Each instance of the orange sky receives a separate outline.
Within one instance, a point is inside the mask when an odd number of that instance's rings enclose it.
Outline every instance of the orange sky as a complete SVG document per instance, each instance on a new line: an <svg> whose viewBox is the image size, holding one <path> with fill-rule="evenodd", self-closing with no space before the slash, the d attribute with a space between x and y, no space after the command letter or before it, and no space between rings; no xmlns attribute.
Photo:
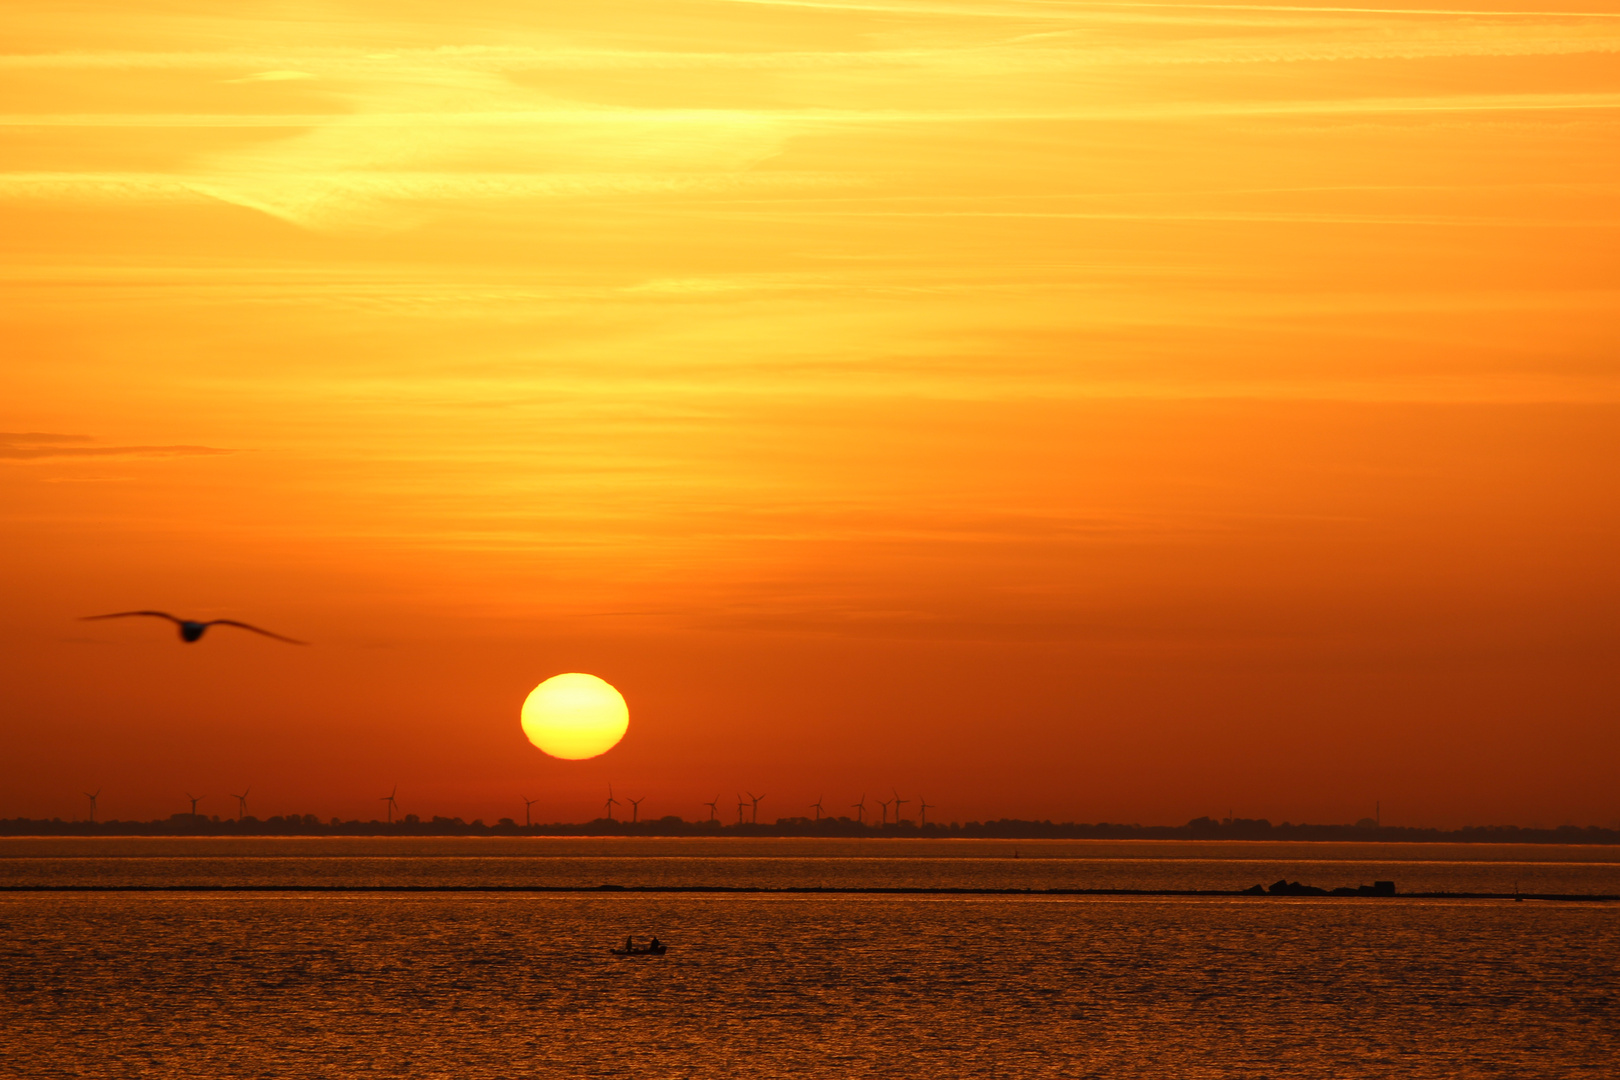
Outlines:
<svg viewBox="0 0 1620 1080"><path fill-rule="evenodd" d="M1398 824L1620 822L1614 775L1620 715L1620 6L1592 2L1412 9L1008 0L189 3L16 1L0 16L0 460L0 816L83 813L80 791L101 787L103 816L151 818L252 785L254 811L372 817L396 780L404 812L484 817L590 818L612 782L652 815L706 816L703 800L763 789L762 820L903 790L950 817L1177 822L1202 813L1345 822L1373 811ZM528 748L517 723L522 696L545 676L572 669L602 675L630 700L630 735L604 759L564 764ZM307 650L220 631L187 648L156 622L79 624L74 616L138 607L242 618L317 643Z"/></svg>

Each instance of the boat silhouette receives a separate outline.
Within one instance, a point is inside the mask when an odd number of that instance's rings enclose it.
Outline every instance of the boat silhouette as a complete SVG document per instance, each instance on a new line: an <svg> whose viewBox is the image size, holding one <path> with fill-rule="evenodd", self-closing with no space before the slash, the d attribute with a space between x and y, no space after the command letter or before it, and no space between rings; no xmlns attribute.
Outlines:
<svg viewBox="0 0 1620 1080"><path fill-rule="evenodd" d="M609 949L611 954L617 956L663 956L667 951L667 946L654 938L647 946L641 947L634 946L633 939L627 938L624 948Z"/></svg>

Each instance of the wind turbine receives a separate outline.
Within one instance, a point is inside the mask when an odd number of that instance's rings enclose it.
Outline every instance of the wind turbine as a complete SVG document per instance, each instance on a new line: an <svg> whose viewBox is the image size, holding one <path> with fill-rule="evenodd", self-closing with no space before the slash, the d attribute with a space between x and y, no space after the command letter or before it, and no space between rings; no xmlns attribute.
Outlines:
<svg viewBox="0 0 1620 1080"><path fill-rule="evenodd" d="M609 789L609 795L605 803L607 820L614 821L613 812L613 807L621 802L615 798L613 794L613 789L610 782Z"/></svg>
<svg viewBox="0 0 1620 1080"><path fill-rule="evenodd" d="M858 824L864 824L865 796L864 792L860 801L855 804L851 804L851 808L857 809L858 813Z"/></svg>
<svg viewBox="0 0 1620 1080"><path fill-rule="evenodd" d="M719 799L718 795L714 801L703 803L710 809L711 813L709 820L711 823L717 821L717 806Z"/></svg>
<svg viewBox="0 0 1620 1080"><path fill-rule="evenodd" d="M196 819L197 813L196 808L201 799L207 796L201 797L192 796L188 791L187 796L191 803L191 816Z"/></svg>
<svg viewBox="0 0 1620 1080"><path fill-rule="evenodd" d="M762 795L756 796L750 790L749 797L752 802L752 814L751 823L757 825L757 816L758 804L766 796Z"/></svg>
<svg viewBox="0 0 1620 1080"><path fill-rule="evenodd" d="M926 813L927 809L934 808L931 804L927 804L925 798L919 796L919 825L926 825Z"/></svg>
<svg viewBox="0 0 1620 1080"><path fill-rule="evenodd" d="M380 797L378 801L384 801L387 805L387 819L388 823L392 824L392 815L397 809L397 801L395 797L397 793L397 782L388 796Z"/></svg>
<svg viewBox="0 0 1620 1080"><path fill-rule="evenodd" d="M525 804L525 828L530 827L532 823L531 821L530 810L533 804L539 800L522 797Z"/></svg>
<svg viewBox="0 0 1620 1080"><path fill-rule="evenodd" d="M819 822L820 817L823 809L821 798L819 795L816 803L810 804L810 808L815 809L815 821Z"/></svg>
<svg viewBox="0 0 1620 1080"><path fill-rule="evenodd" d="M97 801L102 789L98 788L98 791L94 794L86 792L84 793L90 802L90 822L94 824L96 815Z"/></svg>
<svg viewBox="0 0 1620 1080"><path fill-rule="evenodd" d="M245 811L247 796L251 789L249 787L244 789L244 793L231 795L239 801L239 813L238 822L242 821L245 816Z"/></svg>
<svg viewBox="0 0 1620 1080"><path fill-rule="evenodd" d="M644 801L645 796L639 799L627 799L632 807L632 824L637 823L638 819L640 802Z"/></svg>
<svg viewBox="0 0 1620 1080"><path fill-rule="evenodd" d="M740 793L737 795L738 801L737 807L738 811L738 823L739 827L743 822L743 815L747 802Z"/></svg>
<svg viewBox="0 0 1620 1080"><path fill-rule="evenodd" d="M891 805L891 801L879 801L879 804L882 809L882 825L886 827L887 821L887 813L889 805Z"/></svg>
<svg viewBox="0 0 1620 1080"><path fill-rule="evenodd" d="M910 801L902 799L898 796L897 790L894 790L894 801L897 825L902 821L901 806Z"/></svg>

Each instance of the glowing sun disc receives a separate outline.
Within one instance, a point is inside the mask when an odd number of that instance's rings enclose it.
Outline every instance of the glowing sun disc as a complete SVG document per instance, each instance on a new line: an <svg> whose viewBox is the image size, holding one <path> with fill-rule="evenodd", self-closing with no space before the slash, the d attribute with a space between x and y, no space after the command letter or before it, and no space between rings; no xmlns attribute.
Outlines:
<svg viewBox="0 0 1620 1080"><path fill-rule="evenodd" d="M562 759L577 760L594 757L606 752L621 740L628 728L628 710L624 698L614 687L596 676L580 673L568 673L554 676L544 681L527 696L521 711L522 727L529 740L546 754Z"/></svg>

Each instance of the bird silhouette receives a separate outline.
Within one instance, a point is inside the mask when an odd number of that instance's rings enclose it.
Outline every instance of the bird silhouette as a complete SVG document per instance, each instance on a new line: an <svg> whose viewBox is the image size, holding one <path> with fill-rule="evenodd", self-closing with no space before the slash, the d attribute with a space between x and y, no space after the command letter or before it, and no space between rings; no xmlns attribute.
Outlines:
<svg viewBox="0 0 1620 1080"><path fill-rule="evenodd" d="M84 617L80 621L91 621L129 617L155 617L169 620L177 625L181 639L186 643L195 643L201 638L209 627L217 625L237 627L290 644L305 645L309 643L280 635L240 621L225 619L202 621L183 619L166 612L151 610L140 610Z"/></svg>

